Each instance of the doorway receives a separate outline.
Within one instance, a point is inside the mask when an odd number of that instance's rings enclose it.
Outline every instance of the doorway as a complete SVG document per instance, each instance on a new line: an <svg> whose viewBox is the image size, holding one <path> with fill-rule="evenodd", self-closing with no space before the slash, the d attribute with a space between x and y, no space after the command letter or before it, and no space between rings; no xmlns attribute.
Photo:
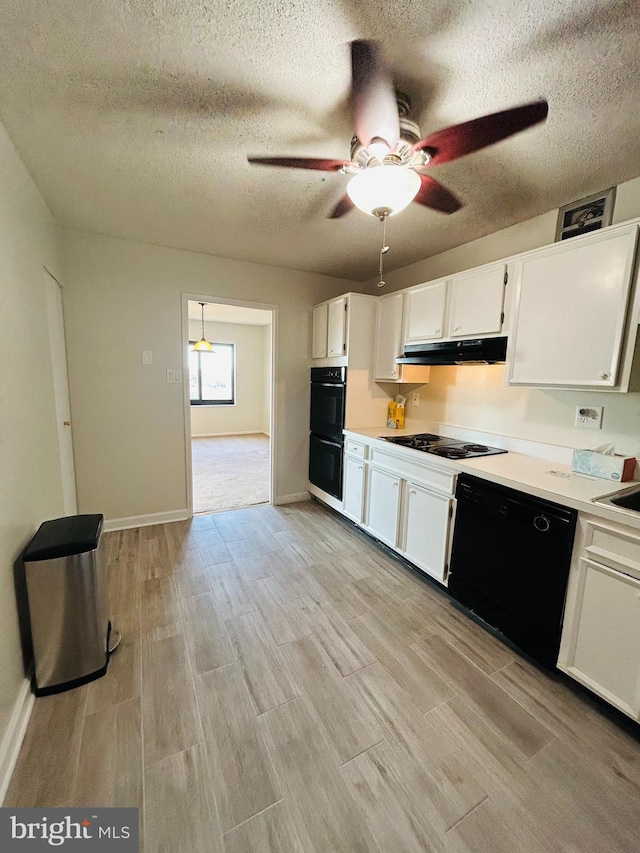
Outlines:
<svg viewBox="0 0 640 853"><path fill-rule="evenodd" d="M266 504L272 502L274 461L273 446L274 420L273 393L275 322L276 306L183 294L183 351L185 355L185 432L189 507L195 515Z"/></svg>

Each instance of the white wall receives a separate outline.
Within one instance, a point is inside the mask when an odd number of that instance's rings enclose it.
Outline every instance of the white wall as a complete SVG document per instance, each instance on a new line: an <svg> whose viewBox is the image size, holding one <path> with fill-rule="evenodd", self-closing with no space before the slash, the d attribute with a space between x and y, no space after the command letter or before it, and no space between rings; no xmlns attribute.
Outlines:
<svg viewBox="0 0 640 853"><path fill-rule="evenodd" d="M79 512L104 512L108 520L186 508L186 484L183 386L166 383L166 368L182 368L181 335L181 296L182 292L278 305L276 367L277 432L275 498L306 492L307 476L311 309L314 304L354 288L352 281L243 262L74 231L63 231L66 292L66 325L74 431ZM141 365L141 349L152 349L155 361L150 367Z"/></svg>
<svg viewBox="0 0 640 853"><path fill-rule="evenodd" d="M57 245L57 229L43 200L0 124L0 366L2 378L0 386L0 789L2 785L10 720L25 681L19 636L14 587L14 562L41 522L64 514L45 298L47 275L42 268L45 264L58 278L60 274Z"/></svg>
<svg viewBox="0 0 640 853"><path fill-rule="evenodd" d="M407 409L407 415L412 420L444 425L448 424L570 447L591 447L613 441L618 452L640 456L640 393L612 394L588 391L559 391L504 387L504 366L467 366L458 367L432 367L430 383L420 389L420 407ZM525 222L387 274L385 292L396 290L463 270L554 242L557 214L555 210ZM618 186L613 224L640 216L640 178ZM579 406L604 406L603 430L587 430L574 427L575 408ZM375 280L368 284L369 292L375 292Z"/></svg>
<svg viewBox="0 0 640 853"><path fill-rule="evenodd" d="M201 436L239 432L262 432L264 420L265 390L265 366L264 327L253 325L241 325L205 321L205 337L211 342L235 344L236 368L236 389L235 406L191 406L191 436ZM190 340L198 340L201 336L201 322L192 320L189 324Z"/></svg>

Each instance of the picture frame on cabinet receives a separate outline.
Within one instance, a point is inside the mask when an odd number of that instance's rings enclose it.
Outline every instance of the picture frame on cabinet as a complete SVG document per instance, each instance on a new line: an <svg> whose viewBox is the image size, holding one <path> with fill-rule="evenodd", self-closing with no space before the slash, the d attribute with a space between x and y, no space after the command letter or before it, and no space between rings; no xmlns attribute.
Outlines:
<svg viewBox="0 0 640 853"><path fill-rule="evenodd" d="M609 226L612 221L616 190L616 186L575 201L560 208L558 216L555 241L561 241Z"/></svg>

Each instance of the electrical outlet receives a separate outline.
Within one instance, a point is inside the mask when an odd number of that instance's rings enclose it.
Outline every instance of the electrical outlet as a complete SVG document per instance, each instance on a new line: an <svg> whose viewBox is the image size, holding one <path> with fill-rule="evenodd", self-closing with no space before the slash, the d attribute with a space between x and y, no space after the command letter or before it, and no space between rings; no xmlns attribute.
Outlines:
<svg viewBox="0 0 640 853"><path fill-rule="evenodd" d="M577 406L575 416L575 426L583 428L601 429L602 425L603 407L597 407Z"/></svg>
<svg viewBox="0 0 640 853"><path fill-rule="evenodd" d="M182 370L178 369L167 369L166 373L167 377L166 381L170 384L182 384Z"/></svg>
<svg viewBox="0 0 640 853"><path fill-rule="evenodd" d="M419 407L420 395L418 391L413 391L411 397L411 405L414 407Z"/></svg>

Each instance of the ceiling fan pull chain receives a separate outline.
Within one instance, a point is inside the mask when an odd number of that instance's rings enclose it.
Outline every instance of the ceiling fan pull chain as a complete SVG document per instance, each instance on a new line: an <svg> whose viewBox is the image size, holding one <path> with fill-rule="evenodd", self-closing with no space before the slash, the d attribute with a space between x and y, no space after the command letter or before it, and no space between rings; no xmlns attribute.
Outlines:
<svg viewBox="0 0 640 853"><path fill-rule="evenodd" d="M390 247L386 245L386 225L388 214L384 213L379 217L382 223L383 229L382 245L380 253L379 270L379 280L377 284L378 288L384 287L386 283L383 279L384 256Z"/></svg>

